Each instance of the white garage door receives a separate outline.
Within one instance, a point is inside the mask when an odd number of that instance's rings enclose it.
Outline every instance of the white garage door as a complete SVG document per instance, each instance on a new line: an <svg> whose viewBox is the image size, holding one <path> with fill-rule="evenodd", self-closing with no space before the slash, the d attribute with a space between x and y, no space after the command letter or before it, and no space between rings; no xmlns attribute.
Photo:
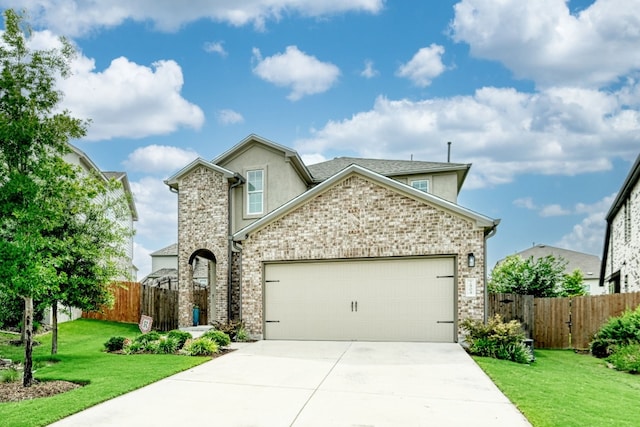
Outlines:
<svg viewBox="0 0 640 427"><path fill-rule="evenodd" d="M404 259L287 263L265 265L264 301L265 339L413 341L455 342L455 318L454 265L453 258L412 258Z"/></svg>

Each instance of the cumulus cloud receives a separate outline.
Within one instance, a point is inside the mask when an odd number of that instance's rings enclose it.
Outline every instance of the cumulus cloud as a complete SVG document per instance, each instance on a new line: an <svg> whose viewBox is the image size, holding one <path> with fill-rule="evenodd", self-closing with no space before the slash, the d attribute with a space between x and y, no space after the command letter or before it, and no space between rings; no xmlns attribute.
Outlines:
<svg viewBox="0 0 640 427"><path fill-rule="evenodd" d="M373 61L369 60L366 60L364 65L365 65L364 69L361 71L360 75L368 79L372 78L380 74L379 73L373 66Z"/></svg>
<svg viewBox="0 0 640 427"><path fill-rule="evenodd" d="M566 86L601 87L640 67L640 50L636 49L640 41L640 2L636 0L597 0L587 8L575 14L570 12L567 0L541 0L524 2L520 0L505 0L498 2L488 2L481 0L462 0L454 6L455 16L450 26L453 39L468 44L472 55L481 58L499 61L514 72L517 77L534 80L539 87Z"/></svg>
<svg viewBox="0 0 640 427"><path fill-rule="evenodd" d="M72 69L74 75L60 82L60 87L66 95L61 105L73 112L75 116L92 120L86 140L102 140L120 137L137 138L170 133L182 127L200 128L204 121L204 114L199 107L189 102L181 96L183 77L181 68L175 61L169 60L157 61L149 67L132 62L124 57L115 58L104 71L96 71L94 60L84 57L80 57L74 61Z"/></svg>
<svg viewBox="0 0 640 427"><path fill-rule="evenodd" d="M513 204L517 207L524 208L529 210L533 210L537 209L537 207L534 203L532 198L530 197L526 197L524 198L519 198L513 201Z"/></svg>
<svg viewBox="0 0 640 427"><path fill-rule="evenodd" d="M253 48L253 59L256 64L253 70L254 74L262 79L278 86L291 88L291 92L286 98L296 101L307 95L322 93L330 89L337 80L340 74L339 68L332 63L322 62L315 57L302 52L295 46L288 46L284 52L269 57L263 58L258 48Z"/></svg>
<svg viewBox="0 0 640 427"><path fill-rule="evenodd" d="M216 115L218 122L224 125L228 125L232 124L243 123L245 118L239 113L233 110L229 109L222 109L217 112Z"/></svg>
<svg viewBox="0 0 640 427"><path fill-rule="evenodd" d="M155 145L146 146L138 148L130 154L127 159L123 162L127 169L132 171L162 174L173 171L183 167L198 157L198 155L195 151L171 146Z"/></svg>
<svg viewBox="0 0 640 427"><path fill-rule="evenodd" d="M138 275L137 280L140 280L150 273L151 273L151 259L150 254L157 249L151 250L146 248L137 242L134 242L133 251L133 263L138 269Z"/></svg>
<svg viewBox="0 0 640 427"><path fill-rule="evenodd" d="M160 234L164 236L167 234L167 230L177 230L177 196L169 190L161 178L146 176L139 180L131 182L131 187L139 216L139 220L136 224L136 236L153 241Z"/></svg>
<svg viewBox="0 0 640 427"><path fill-rule="evenodd" d="M216 53L225 58L228 54L224 48L223 43L222 41L219 41L215 42L209 42L205 43L204 48L205 52Z"/></svg>
<svg viewBox="0 0 640 427"><path fill-rule="evenodd" d="M547 205L541 208L539 214L540 216L545 217L563 216L571 214L571 211L564 208L558 204L550 204L552 205Z"/></svg>
<svg viewBox="0 0 640 427"><path fill-rule="evenodd" d="M296 150L306 155L340 149L347 146L361 156L379 158L410 158L446 161L446 141L453 141L452 161L474 164L465 188L473 188L509 182L518 174L531 173L571 175L610 169L612 157L631 158L637 155L637 148L640 144L640 111L628 107L631 101L625 99L627 93L638 91L638 83L630 80L628 85L614 92L604 92L591 89L552 89L535 93L523 93L511 88L486 87L477 90L473 95L421 100L392 100L379 96L372 108L340 121L330 121L321 128L311 130L311 137L295 141Z"/></svg>
<svg viewBox="0 0 640 427"><path fill-rule="evenodd" d="M605 218L609 208L615 198L616 194L614 193L593 204L577 204L574 212L588 215L578 223L573 226L572 231L563 236L555 245L564 248L597 255L601 257L603 250L603 246L606 223Z"/></svg>
<svg viewBox="0 0 640 427"><path fill-rule="evenodd" d="M416 85L420 87L425 87L430 85L432 80L446 70L442 62L441 58L445 50L443 46L432 44L429 47L421 48L413 57L410 61L400 66L396 73L397 76L408 78Z"/></svg>
<svg viewBox="0 0 640 427"><path fill-rule="evenodd" d="M52 29L57 33L72 36L84 35L97 29L115 27L127 20L152 23L156 29L163 31L175 31L185 24L202 19L228 23L235 26L251 24L258 30L264 29L267 21L279 21L283 16L292 14L320 18L342 13L353 12L377 13L383 8L384 0L309 0L302 2L298 0L240 0L228 2L197 0L186 5L182 2L149 0L111 0L107 2L72 0L68 1L48 0L0 0L0 4L5 8L28 9L33 20L36 24Z"/></svg>

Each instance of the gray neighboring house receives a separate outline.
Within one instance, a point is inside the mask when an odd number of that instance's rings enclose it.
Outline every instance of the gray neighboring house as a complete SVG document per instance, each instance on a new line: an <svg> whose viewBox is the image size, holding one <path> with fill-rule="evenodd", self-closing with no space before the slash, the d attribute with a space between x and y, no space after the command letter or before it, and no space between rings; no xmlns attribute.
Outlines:
<svg viewBox="0 0 640 427"><path fill-rule="evenodd" d="M179 326L191 325L193 264L198 256L207 260L209 267L209 320L242 319L250 336L261 339L427 341L455 342L462 338L459 322L467 318L482 320L485 314L486 240L494 234L499 222L457 204L457 198L471 165L403 160L367 159L341 157L308 167L294 150L252 134L213 160L196 159L164 182L178 195Z"/></svg>
<svg viewBox="0 0 640 427"><path fill-rule="evenodd" d="M568 262L565 268L565 274L571 274L574 270L578 269L582 272L584 280L584 287L589 295L601 295L607 293L607 288L601 285L600 280L600 276L601 262L598 256L551 246L543 244L538 244L515 254L527 259L531 257L535 260L551 255L556 258L561 258Z"/></svg>
<svg viewBox="0 0 640 427"><path fill-rule="evenodd" d="M601 274L601 286L608 286L611 293L640 292L640 286L640 154L635 162L620 189L606 216L606 227Z"/></svg>

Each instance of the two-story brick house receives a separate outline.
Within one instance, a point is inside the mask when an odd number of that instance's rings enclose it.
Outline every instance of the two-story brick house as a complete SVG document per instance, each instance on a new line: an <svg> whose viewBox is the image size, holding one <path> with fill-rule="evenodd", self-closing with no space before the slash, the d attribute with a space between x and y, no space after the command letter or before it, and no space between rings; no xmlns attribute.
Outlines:
<svg viewBox="0 0 640 427"><path fill-rule="evenodd" d="M618 193L606 217L607 224L606 228L601 275L602 286L608 285L610 293L617 293L636 292L640 291L640 154L636 160Z"/></svg>
<svg viewBox="0 0 640 427"><path fill-rule="evenodd" d="M465 164L347 158L339 158L307 167L295 151L257 136L251 135L212 161L197 159L164 182L178 194L178 247L179 323L184 327L191 323L193 261L197 256L209 260L210 312L208 317L213 320L242 319L249 333L257 338L275 339L387 340L392 341L458 341L458 322L465 318L482 319L485 314L486 239L494 233L499 222L457 205L457 196L471 165Z"/></svg>

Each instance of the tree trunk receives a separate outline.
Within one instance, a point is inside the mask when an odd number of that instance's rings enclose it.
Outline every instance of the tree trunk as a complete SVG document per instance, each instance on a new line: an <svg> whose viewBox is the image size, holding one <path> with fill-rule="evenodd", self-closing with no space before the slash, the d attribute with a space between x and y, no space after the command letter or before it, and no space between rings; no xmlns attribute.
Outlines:
<svg viewBox="0 0 640 427"><path fill-rule="evenodd" d="M25 354L23 378L23 387L31 387L33 379L32 367L33 329L33 297L24 297L25 303L25 320L24 322L25 338L24 342L25 346Z"/></svg>
<svg viewBox="0 0 640 427"><path fill-rule="evenodd" d="M57 354L58 342L58 330L57 301L53 301L52 306L52 341L51 354L53 355Z"/></svg>
<svg viewBox="0 0 640 427"><path fill-rule="evenodd" d="M23 317L21 327L21 334L20 339L21 343L24 343L26 339L25 335L26 317L26 311L27 310L23 311Z"/></svg>

